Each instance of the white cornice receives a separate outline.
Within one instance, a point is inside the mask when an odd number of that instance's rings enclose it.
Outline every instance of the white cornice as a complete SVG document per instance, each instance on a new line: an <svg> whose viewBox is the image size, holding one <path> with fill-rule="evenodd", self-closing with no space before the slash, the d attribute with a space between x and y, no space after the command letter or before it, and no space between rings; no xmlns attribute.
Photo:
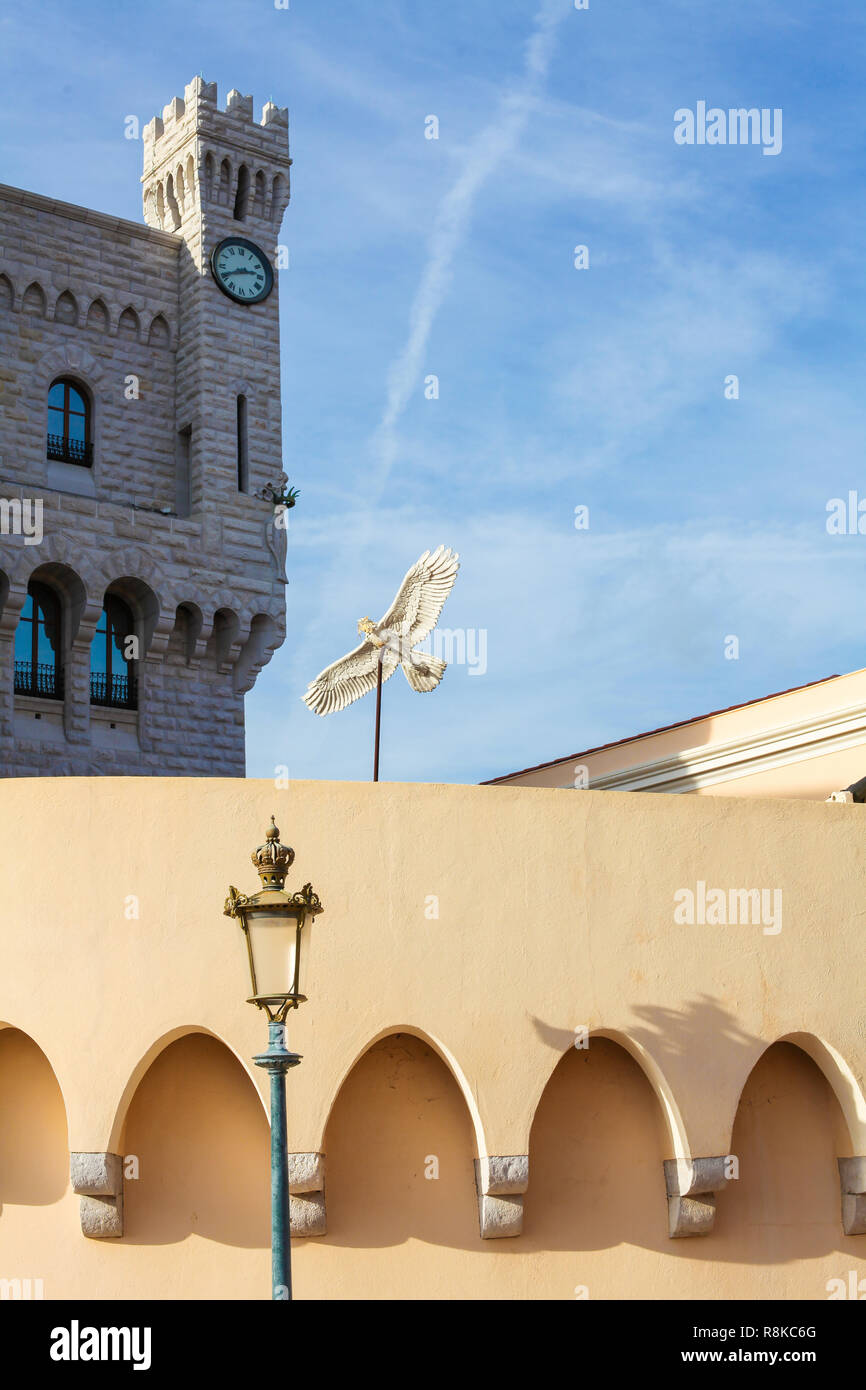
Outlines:
<svg viewBox="0 0 866 1390"><path fill-rule="evenodd" d="M866 745L866 702L792 723L758 734L752 734L706 747L697 747L590 779L591 789L662 791L668 793L686 792L794 764L817 757ZM866 769L855 768L857 776L865 775Z"/></svg>

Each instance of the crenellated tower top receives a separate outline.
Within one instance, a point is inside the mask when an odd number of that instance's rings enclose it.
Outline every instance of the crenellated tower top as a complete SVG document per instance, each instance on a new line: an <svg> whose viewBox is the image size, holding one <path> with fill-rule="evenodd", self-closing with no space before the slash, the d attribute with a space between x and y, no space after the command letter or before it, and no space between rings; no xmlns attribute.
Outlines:
<svg viewBox="0 0 866 1390"><path fill-rule="evenodd" d="M253 98L234 89L228 93L225 110L218 109L217 85L197 77L185 87L184 98L176 97L144 128L144 170L142 178L145 222L159 229L178 232L191 242L201 242L201 222L206 217L215 228L244 221L257 222L259 235L276 237L289 197L289 167L288 110L269 102L264 105L260 122L254 121Z"/></svg>

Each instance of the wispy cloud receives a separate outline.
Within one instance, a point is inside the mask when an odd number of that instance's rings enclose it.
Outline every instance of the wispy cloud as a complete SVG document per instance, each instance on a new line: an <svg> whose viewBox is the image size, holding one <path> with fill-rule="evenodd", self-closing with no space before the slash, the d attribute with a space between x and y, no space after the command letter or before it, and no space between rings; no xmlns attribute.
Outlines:
<svg viewBox="0 0 866 1390"><path fill-rule="evenodd" d="M406 342L388 372L386 403L376 437L377 464L372 491L375 500L382 496L398 454L397 424L418 384L434 320L448 290L454 258L471 218L474 202L482 186L515 147L546 79L555 45L557 29L567 11L559 0L545 0L536 15L534 30L527 44L524 70L520 80L506 90L495 114L468 148L462 169L440 204L429 236L427 259L409 314L409 330Z"/></svg>

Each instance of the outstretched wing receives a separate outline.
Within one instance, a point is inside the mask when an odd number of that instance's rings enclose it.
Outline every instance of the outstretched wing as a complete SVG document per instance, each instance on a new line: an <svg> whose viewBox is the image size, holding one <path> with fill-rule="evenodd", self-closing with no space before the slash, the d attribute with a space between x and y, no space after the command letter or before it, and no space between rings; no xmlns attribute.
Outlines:
<svg viewBox="0 0 866 1390"><path fill-rule="evenodd" d="M441 545L433 553L426 551L407 573L390 608L378 625L380 631L389 629L398 633L413 645L425 638L435 627L445 602L454 584L459 567L459 556Z"/></svg>
<svg viewBox="0 0 866 1390"><path fill-rule="evenodd" d="M368 641L364 641L354 650L325 668L310 684L302 699L312 711L321 716L343 709L376 687L378 650ZM398 663L398 656L387 650L383 654L382 680L387 680L393 673Z"/></svg>

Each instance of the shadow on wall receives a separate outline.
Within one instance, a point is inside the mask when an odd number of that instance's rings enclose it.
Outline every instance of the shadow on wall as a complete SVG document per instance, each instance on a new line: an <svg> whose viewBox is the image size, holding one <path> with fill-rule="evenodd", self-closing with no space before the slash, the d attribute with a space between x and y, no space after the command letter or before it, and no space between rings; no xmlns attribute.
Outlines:
<svg viewBox="0 0 866 1390"><path fill-rule="evenodd" d="M745 1074L761 1053L765 1045L763 1041L741 1029L735 1016L710 995L703 995L679 1010L649 1005L633 1005L633 1014L644 1021L647 1026L629 1028L630 1037L655 1058L664 1074L670 1059L694 1055L697 1045L709 1038L714 1039L714 1048L726 1073ZM540 1038L550 1047L564 1056L574 1047L575 1034L572 1029L553 1026L533 1017L532 1022Z"/></svg>
<svg viewBox="0 0 866 1390"><path fill-rule="evenodd" d="M270 1243L269 1128L256 1088L231 1051L215 1038L201 1034L190 1034L172 1043L156 1058L140 1082L130 1106L124 1127L123 1154L138 1158L139 1178L124 1181L125 1244L154 1245L180 1242L192 1234L229 1246L266 1249Z"/></svg>
<svg viewBox="0 0 866 1390"><path fill-rule="evenodd" d="M44 1206L54 1204L62 1198L69 1184L69 1164L66 1114L61 1090L47 1057L28 1035L12 1027L0 1029L0 1212L4 1205Z"/></svg>

